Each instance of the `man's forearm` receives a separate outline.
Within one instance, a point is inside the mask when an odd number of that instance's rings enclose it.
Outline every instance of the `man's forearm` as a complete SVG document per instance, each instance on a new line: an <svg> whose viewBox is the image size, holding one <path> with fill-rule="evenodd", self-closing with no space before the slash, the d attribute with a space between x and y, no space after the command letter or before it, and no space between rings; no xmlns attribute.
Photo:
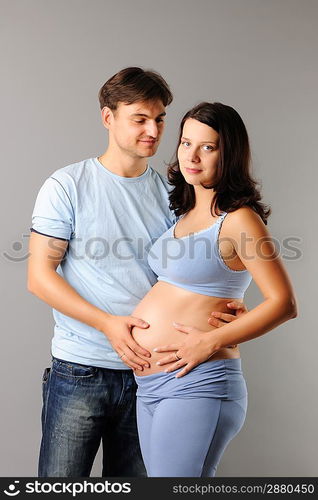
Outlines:
<svg viewBox="0 0 318 500"><path fill-rule="evenodd" d="M32 280L32 284L28 284L29 291L48 304L55 309L68 316L73 318L101 331L103 326L105 326L105 322L110 315L87 301L77 293L75 289L54 270L48 270L41 274L41 279Z"/></svg>

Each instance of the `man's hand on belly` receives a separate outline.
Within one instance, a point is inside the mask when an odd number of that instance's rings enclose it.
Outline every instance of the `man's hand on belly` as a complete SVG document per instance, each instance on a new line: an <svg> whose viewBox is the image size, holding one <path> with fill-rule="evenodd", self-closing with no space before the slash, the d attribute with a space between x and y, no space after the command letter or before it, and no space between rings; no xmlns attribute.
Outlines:
<svg viewBox="0 0 318 500"><path fill-rule="evenodd" d="M133 369L143 370L143 367L150 367L149 363L142 358L142 356L151 357L151 353L139 345L133 338L131 334L131 330L135 326L142 328L148 328L149 324L141 319L131 316L122 316L108 315L107 319L100 329L107 337L112 345L112 346L117 352L124 363Z"/></svg>

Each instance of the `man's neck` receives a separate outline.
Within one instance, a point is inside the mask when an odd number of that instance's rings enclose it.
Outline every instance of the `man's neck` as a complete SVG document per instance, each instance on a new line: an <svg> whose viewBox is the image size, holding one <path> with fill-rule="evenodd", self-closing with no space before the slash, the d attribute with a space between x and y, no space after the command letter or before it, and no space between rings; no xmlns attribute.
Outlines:
<svg viewBox="0 0 318 500"><path fill-rule="evenodd" d="M134 158L127 155L121 154L118 152L113 152L108 148L104 154L98 157L99 162L108 170L120 176L125 177L137 177L143 174L147 167L147 158Z"/></svg>

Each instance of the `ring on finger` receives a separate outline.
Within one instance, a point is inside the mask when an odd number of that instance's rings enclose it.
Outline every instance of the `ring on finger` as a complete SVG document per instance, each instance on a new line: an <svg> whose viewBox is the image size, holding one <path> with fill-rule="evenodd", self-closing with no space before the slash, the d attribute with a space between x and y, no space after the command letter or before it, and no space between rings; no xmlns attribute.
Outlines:
<svg viewBox="0 0 318 500"><path fill-rule="evenodd" d="M181 360L181 359L177 354L177 352L175 352L176 361L177 360Z"/></svg>

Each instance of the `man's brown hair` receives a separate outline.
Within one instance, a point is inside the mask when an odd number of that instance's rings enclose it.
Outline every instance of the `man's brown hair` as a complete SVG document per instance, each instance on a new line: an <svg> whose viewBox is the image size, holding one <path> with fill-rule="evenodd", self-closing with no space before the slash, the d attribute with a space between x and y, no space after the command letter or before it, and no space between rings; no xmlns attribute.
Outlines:
<svg viewBox="0 0 318 500"><path fill-rule="evenodd" d="M127 104L131 104L138 101L161 100L164 106L168 105L172 102L173 98L172 94L168 85L159 73L151 70L144 70L138 67L128 67L120 71L111 77L101 88L98 95L101 109L107 106L112 110L116 110L119 102Z"/></svg>

